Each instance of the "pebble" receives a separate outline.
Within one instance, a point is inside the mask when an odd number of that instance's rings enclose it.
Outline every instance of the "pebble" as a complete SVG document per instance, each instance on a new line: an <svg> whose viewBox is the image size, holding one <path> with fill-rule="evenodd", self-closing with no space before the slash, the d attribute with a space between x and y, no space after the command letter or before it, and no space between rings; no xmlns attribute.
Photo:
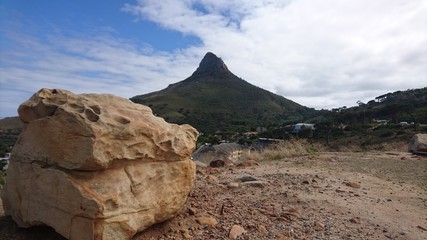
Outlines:
<svg viewBox="0 0 427 240"><path fill-rule="evenodd" d="M216 219L212 217L207 217L201 216L203 217L198 217L196 220L199 224L204 225L208 225L212 227L215 227L218 223Z"/></svg>
<svg viewBox="0 0 427 240"><path fill-rule="evenodd" d="M350 222L357 224L360 224L361 222L360 218L357 217L355 218L350 219Z"/></svg>
<svg viewBox="0 0 427 240"><path fill-rule="evenodd" d="M191 208L188 208L188 211L190 215L195 215L197 213L197 209L193 207L189 207Z"/></svg>
<svg viewBox="0 0 427 240"><path fill-rule="evenodd" d="M245 234L247 232L242 226L238 225L233 225L231 229L229 234L229 238L233 239L237 239L240 235Z"/></svg>
<svg viewBox="0 0 427 240"><path fill-rule="evenodd" d="M248 182L257 181L259 180L251 176L244 176L238 179L242 182Z"/></svg>
<svg viewBox="0 0 427 240"><path fill-rule="evenodd" d="M242 182L242 185L250 186L255 187L264 188L267 184L266 182L262 181L251 181L249 182Z"/></svg>
<svg viewBox="0 0 427 240"><path fill-rule="evenodd" d="M314 228L316 231L320 231L324 230L325 226L325 225L319 222L316 222Z"/></svg>
<svg viewBox="0 0 427 240"><path fill-rule="evenodd" d="M348 186L354 188L359 188L362 186L360 184L353 182L346 182L346 186Z"/></svg>
<svg viewBox="0 0 427 240"><path fill-rule="evenodd" d="M227 187L230 188L238 188L239 187L239 183L237 182L232 182L228 183Z"/></svg>

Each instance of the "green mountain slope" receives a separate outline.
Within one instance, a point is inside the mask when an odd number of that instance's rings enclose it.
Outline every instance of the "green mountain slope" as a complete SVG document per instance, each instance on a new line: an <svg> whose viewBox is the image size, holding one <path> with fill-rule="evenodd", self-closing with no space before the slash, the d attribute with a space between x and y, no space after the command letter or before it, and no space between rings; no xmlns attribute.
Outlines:
<svg viewBox="0 0 427 240"><path fill-rule="evenodd" d="M388 93L377 97L367 103L359 102L359 106L350 108L333 109L334 115L337 122L350 123L368 123L375 119L379 119L386 120L392 123L406 122L427 123L427 87L417 89L411 89L404 91L397 91L392 93Z"/></svg>
<svg viewBox="0 0 427 240"><path fill-rule="evenodd" d="M212 53L207 53L194 73L186 79L177 83L169 85L166 89L148 94L132 97L132 101L146 105L152 108L154 113L170 122L182 124L187 122L203 133L213 133L217 131L229 132L250 130L259 127L277 126L289 122L296 122L315 115L317 111L305 107L285 98L255 86L234 75L227 67L222 60Z"/></svg>

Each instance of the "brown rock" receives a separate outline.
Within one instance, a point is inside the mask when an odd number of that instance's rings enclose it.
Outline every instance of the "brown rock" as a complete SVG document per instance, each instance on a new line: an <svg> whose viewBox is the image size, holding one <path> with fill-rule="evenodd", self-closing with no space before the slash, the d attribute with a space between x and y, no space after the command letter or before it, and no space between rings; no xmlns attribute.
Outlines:
<svg viewBox="0 0 427 240"><path fill-rule="evenodd" d="M227 186L230 188L238 188L239 187L239 183L237 182L230 182L230 184L229 182Z"/></svg>
<svg viewBox="0 0 427 240"><path fill-rule="evenodd" d="M299 218L301 217L301 213L300 210L293 208L291 208L285 211L286 216L287 215L292 216Z"/></svg>
<svg viewBox="0 0 427 240"><path fill-rule="evenodd" d="M320 231L324 230L325 226L325 225L319 222L316 222L314 228L316 231Z"/></svg>
<svg viewBox="0 0 427 240"><path fill-rule="evenodd" d="M216 219L212 217L208 217L203 216L199 217L196 220L199 224L204 225L208 225L212 227L215 227L218 223Z"/></svg>
<svg viewBox="0 0 427 240"><path fill-rule="evenodd" d="M188 211L190 215L194 215L197 214L197 209L193 207L190 207L189 209L188 207Z"/></svg>
<svg viewBox="0 0 427 240"><path fill-rule="evenodd" d="M249 186L263 188L267 186L268 185L267 182L261 181L252 181L248 182L244 182L243 181L242 186Z"/></svg>
<svg viewBox="0 0 427 240"><path fill-rule="evenodd" d="M238 225L233 225L231 229L229 234L229 238L233 239L237 239L240 235L245 234L247 232L242 226Z"/></svg>
<svg viewBox="0 0 427 240"><path fill-rule="evenodd" d="M409 146L409 151L412 152L427 152L427 134L415 134L410 141Z"/></svg>
<svg viewBox="0 0 427 240"><path fill-rule="evenodd" d="M186 229L181 229L180 232L181 232L184 239L190 239L191 237L191 236L188 230Z"/></svg>
<svg viewBox="0 0 427 240"><path fill-rule="evenodd" d="M346 182L346 186L348 186L354 188L359 188L362 186L360 184L353 182Z"/></svg>
<svg viewBox="0 0 427 240"><path fill-rule="evenodd" d="M223 160L213 160L215 161L211 161L209 165L209 166L214 168L223 167L225 166L225 161Z"/></svg>
<svg viewBox="0 0 427 240"><path fill-rule="evenodd" d="M258 228L258 230L262 236L264 236L268 235L268 231L265 226L261 225L259 225Z"/></svg>
<svg viewBox="0 0 427 240"><path fill-rule="evenodd" d="M77 95L65 90L42 89L21 105L18 110L21 119L26 125L13 151L11 162L7 171L7 183L1 192L6 215L10 215L22 227L44 224L51 226L59 233L69 239L129 239L138 232L143 230L155 223L164 221L176 215L182 208L193 185L195 177L195 165L189 158L196 145L197 131L189 125L181 125L169 124L162 119L154 116L148 107L133 103L126 99L105 94L85 94Z"/></svg>
<svg viewBox="0 0 427 240"><path fill-rule="evenodd" d="M357 217L355 218L350 219L350 222L357 224L360 224L361 222L360 218Z"/></svg>
<svg viewBox="0 0 427 240"><path fill-rule="evenodd" d="M217 177L213 175L208 175L206 178L207 181L211 183L218 183L219 181L218 177Z"/></svg>

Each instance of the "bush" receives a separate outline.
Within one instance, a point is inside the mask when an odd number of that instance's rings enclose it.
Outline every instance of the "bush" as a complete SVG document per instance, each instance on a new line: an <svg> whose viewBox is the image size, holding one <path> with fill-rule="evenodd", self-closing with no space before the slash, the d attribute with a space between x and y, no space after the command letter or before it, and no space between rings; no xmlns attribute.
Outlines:
<svg viewBox="0 0 427 240"><path fill-rule="evenodd" d="M383 138L390 137L394 136L394 131L386 131L382 133L378 136Z"/></svg>
<svg viewBox="0 0 427 240"><path fill-rule="evenodd" d="M280 160L284 158L291 157L302 156L312 154L318 152L324 151L325 147L320 144L310 142L305 139L300 139L294 140L283 141L279 143L273 145L265 149L248 151L244 152L244 158L248 159L252 159L258 161L263 161Z"/></svg>
<svg viewBox="0 0 427 240"><path fill-rule="evenodd" d="M0 171L0 186L3 186L5 183L5 176L3 171Z"/></svg>

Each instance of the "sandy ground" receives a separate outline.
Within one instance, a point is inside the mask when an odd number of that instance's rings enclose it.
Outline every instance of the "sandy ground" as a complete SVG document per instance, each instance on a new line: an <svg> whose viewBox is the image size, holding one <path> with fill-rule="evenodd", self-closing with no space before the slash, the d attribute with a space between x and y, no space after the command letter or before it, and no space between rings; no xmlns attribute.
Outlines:
<svg viewBox="0 0 427 240"><path fill-rule="evenodd" d="M418 239L427 239L427 158L415 157L405 153L325 153L262 163L258 166L241 167L229 166L221 168L198 168L196 184L194 189L190 195L186 206L175 218L152 227L134 237L134 240L151 239L226 239L230 237L240 239ZM0 239L62 239L49 228L19 229L10 218L2 216L0 220Z"/></svg>

